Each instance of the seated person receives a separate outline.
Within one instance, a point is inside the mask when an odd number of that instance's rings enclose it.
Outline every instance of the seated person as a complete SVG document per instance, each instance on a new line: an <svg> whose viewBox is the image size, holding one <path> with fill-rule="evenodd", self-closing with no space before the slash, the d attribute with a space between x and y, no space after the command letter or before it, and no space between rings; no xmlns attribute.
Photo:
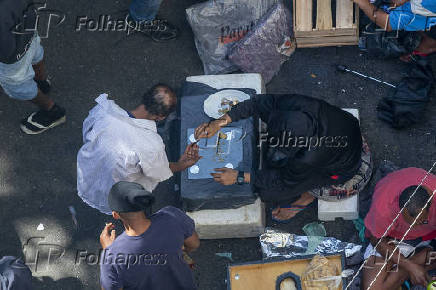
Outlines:
<svg viewBox="0 0 436 290"><path fill-rule="evenodd" d="M101 245L104 250L100 266L101 272L100 278L102 290L117 290L122 289L177 290L181 289L188 290L196 289L192 273L188 265L184 260L182 247L186 253L199 248L200 242L195 227L194 221L177 208L168 206L147 217L144 211L148 211L155 199L140 184L129 182L118 182L112 188L109 195L109 204L112 211L112 216L123 223L125 231L117 237L112 223L107 224L101 233L100 240Z"/></svg>
<svg viewBox="0 0 436 290"><path fill-rule="evenodd" d="M375 5L371 4L369 0L353 0L368 17L380 27L388 31L396 30L415 31L421 31L421 40L418 44L413 53L415 54L424 56L436 52L436 40L423 31L429 31L432 27L436 25L436 1L432 0L392 0L393 7L388 13L382 10L377 9ZM407 60L407 56L403 56L401 60Z"/></svg>
<svg viewBox="0 0 436 290"><path fill-rule="evenodd" d="M113 101L108 99L105 93L96 99L97 104L90 112L83 125L83 136L84 144L79 151L77 159L77 186L79 196L89 205L106 214L112 214L107 202L107 197L113 184L119 181L128 181L140 183L148 191L154 190L158 183L167 180L176 172L181 171L193 165L199 160L198 151L198 146L194 144L188 146L185 152L180 158L178 162L168 162L164 143L157 131L156 121L162 121L175 109L177 98L172 89L162 83L154 86L144 94L141 104L130 112L120 107Z"/></svg>
<svg viewBox="0 0 436 290"><path fill-rule="evenodd" d="M392 253L399 240L406 234L407 230L411 227L398 251L394 254L376 280L371 289L399 289L404 282L409 279L413 284L426 286L430 282L427 272L436 268L436 261L428 252L433 249L429 246L431 240L436 237L436 203L428 200L436 189L436 176L418 168L406 168L389 174L377 183L373 196L370 210L365 219L366 234L370 241L364 256L368 260L363 270L363 289L368 288L386 260ZM404 209L396 220L401 208ZM375 251L374 246L380 241ZM423 179L422 186L419 185Z"/></svg>
<svg viewBox="0 0 436 290"><path fill-rule="evenodd" d="M279 222L284 222L290 219L299 211L303 209L314 200L313 189L328 186L333 190L318 191L317 197L337 200L341 197L356 193L357 186L345 192L334 189L329 185L340 185L352 179L361 169L363 163L361 162L363 143L358 120L349 113L322 100L300 95L290 94L286 95L258 95L233 107L231 111L219 119L199 126L195 132L196 138L209 138L218 132L220 128L238 120L251 117L258 117L267 124L267 131L260 134L258 143L265 143L264 158L264 168L250 174L226 168L216 169L217 173L213 173L214 180L225 185L230 185L240 181L253 184L263 201L276 203L280 205L273 211L273 218ZM301 197L296 201L289 205L296 197Z"/></svg>

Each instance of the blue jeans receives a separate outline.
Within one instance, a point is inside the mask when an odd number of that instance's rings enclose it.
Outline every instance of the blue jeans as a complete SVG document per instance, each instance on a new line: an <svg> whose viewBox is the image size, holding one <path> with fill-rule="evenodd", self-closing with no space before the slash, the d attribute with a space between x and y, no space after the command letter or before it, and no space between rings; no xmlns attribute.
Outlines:
<svg viewBox="0 0 436 290"><path fill-rule="evenodd" d="M156 16L160 7L162 0L132 0L129 9L130 16L131 16L133 20L138 21L146 21L153 20Z"/></svg>

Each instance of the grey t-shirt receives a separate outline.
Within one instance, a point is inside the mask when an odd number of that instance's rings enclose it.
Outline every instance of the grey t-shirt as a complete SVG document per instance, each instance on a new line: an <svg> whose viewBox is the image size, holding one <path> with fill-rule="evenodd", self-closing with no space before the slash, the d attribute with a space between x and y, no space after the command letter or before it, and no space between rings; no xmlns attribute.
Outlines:
<svg viewBox="0 0 436 290"><path fill-rule="evenodd" d="M182 247L186 238L190 237L194 233L195 227L194 221L180 210L174 207L169 206L160 210L156 213L150 216L151 224L147 231L139 236L129 236L123 233L103 252L101 266L101 275L100 279L102 287L106 290L113 289L164 289L168 290L175 289L196 289L193 278L192 272L183 259L182 252Z"/></svg>

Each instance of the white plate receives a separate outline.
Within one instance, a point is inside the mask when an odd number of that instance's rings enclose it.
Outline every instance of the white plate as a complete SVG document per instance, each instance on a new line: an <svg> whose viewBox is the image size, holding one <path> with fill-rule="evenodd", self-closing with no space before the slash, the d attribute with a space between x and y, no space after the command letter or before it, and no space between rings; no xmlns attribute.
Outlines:
<svg viewBox="0 0 436 290"><path fill-rule="evenodd" d="M230 101L235 101L242 102L251 98L249 95L241 91L237 90L223 90L209 96L204 102L204 111L208 116L212 118L217 119L224 115L224 113L218 111L224 108L227 106L222 106L222 102L226 99Z"/></svg>

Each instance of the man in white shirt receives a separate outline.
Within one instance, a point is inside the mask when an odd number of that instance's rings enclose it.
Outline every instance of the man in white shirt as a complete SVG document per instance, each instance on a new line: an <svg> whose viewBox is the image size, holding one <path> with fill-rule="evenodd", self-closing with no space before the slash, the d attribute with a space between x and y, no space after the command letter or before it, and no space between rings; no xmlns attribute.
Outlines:
<svg viewBox="0 0 436 290"><path fill-rule="evenodd" d="M106 214L111 214L107 199L111 186L120 181L127 181L139 183L148 191L154 190L158 183L170 178L174 172L181 171L193 165L201 158L198 154L198 147L195 143L188 146L178 162L168 162L163 141L157 132L156 121L164 120L176 107L177 99L173 90L166 85L159 84L152 87L144 96L141 104L130 112L123 109L107 98L107 94L100 95L96 100L97 104L90 112L83 124L83 138L84 144L78 153L77 164L77 187L79 196L89 205Z"/></svg>

